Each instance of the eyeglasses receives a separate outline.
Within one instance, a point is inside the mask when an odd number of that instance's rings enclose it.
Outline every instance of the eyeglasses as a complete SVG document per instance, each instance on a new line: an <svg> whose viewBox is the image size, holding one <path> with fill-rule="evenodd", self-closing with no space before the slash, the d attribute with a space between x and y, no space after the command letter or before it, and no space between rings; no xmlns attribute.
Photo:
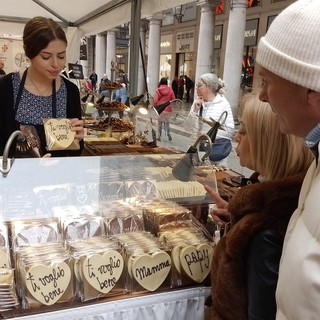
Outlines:
<svg viewBox="0 0 320 320"><path fill-rule="evenodd" d="M197 86L196 87L197 89L203 87L207 85L203 83L199 83L195 85Z"/></svg>

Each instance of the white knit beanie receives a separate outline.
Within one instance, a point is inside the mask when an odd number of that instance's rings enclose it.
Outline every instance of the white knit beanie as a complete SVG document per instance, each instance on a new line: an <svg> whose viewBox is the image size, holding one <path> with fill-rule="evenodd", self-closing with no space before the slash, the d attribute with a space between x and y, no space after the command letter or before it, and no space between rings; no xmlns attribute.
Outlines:
<svg viewBox="0 0 320 320"><path fill-rule="evenodd" d="M320 0L298 0L289 6L284 10L275 18L265 36L261 38L259 42L256 60L262 67L283 78L301 86L320 92Z"/></svg>

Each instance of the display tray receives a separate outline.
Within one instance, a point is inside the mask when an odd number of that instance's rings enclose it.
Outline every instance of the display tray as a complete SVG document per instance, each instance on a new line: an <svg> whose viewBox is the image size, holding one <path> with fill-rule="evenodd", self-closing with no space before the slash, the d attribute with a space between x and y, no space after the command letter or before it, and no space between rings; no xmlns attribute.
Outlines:
<svg viewBox="0 0 320 320"><path fill-rule="evenodd" d="M134 129L134 125L131 123L118 118L108 117L107 119L99 121L100 122L93 123L87 126L89 128L92 130L99 131L104 131L110 128L114 132L124 132L131 131Z"/></svg>
<svg viewBox="0 0 320 320"><path fill-rule="evenodd" d="M176 151L166 148L158 147L144 147L140 145L134 145L112 144L108 144L101 142L85 142L85 150L92 155L101 156L105 155L122 154L174 154L178 152Z"/></svg>
<svg viewBox="0 0 320 320"><path fill-rule="evenodd" d="M107 111L108 112L123 111L127 109L127 106L124 104L118 101L113 101L111 102L103 102L99 104L96 104L95 107L99 110Z"/></svg>
<svg viewBox="0 0 320 320"><path fill-rule="evenodd" d="M92 125L88 127L91 129L97 131L104 131L108 129L108 125L99 126L95 125ZM112 132L126 132L131 131L135 128L120 129L122 128L113 128L111 124Z"/></svg>

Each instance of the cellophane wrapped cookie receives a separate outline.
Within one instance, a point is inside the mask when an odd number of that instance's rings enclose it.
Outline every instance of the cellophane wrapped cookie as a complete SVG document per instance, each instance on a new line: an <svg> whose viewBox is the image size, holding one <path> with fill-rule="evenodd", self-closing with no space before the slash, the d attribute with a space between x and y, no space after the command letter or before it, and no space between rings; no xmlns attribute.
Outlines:
<svg viewBox="0 0 320 320"><path fill-rule="evenodd" d="M142 215L142 208L135 206L129 204L123 201L112 201L108 202L101 202L99 208L99 214L102 218L105 226L106 233L109 237L115 234L119 234L129 232L143 231L144 229Z"/></svg>
<svg viewBox="0 0 320 320"><path fill-rule="evenodd" d="M3 312L18 308L20 304L18 298L16 291L16 284L14 276L14 270L12 267L9 246L8 229L6 224L0 223L0 312Z"/></svg>
<svg viewBox="0 0 320 320"><path fill-rule="evenodd" d="M198 226L196 222L194 226L174 228L161 231L159 234L159 241L163 243L166 246L170 248L170 254L172 261L172 270L171 287L191 286L194 285L209 282L213 252L214 248L214 243L210 241L210 237L204 228Z"/></svg>
<svg viewBox="0 0 320 320"><path fill-rule="evenodd" d="M112 239L120 244L124 248L126 272L126 287L128 291L133 294L138 293L152 292L158 290L170 289L171 267L171 256L166 252L165 248L161 248L157 238L147 232L132 232L112 236Z"/></svg>
<svg viewBox="0 0 320 320"><path fill-rule="evenodd" d="M191 225L192 221L192 214L190 210L174 202L162 199L155 200L140 202L143 209L143 215L145 230L150 232L156 236L161 230L174 227Z"/></svg>
<svg viewBox="0 0 320 320"><path fill-rule="evenodd" d="M43 244L28 246L24 246L18 249L16 255L17 272L16 276L19 284L19 295L22 302L22 308L28 309L39 308L46 306L55 306L59 304L68 304L74 301L75 292L74 287L73 262L70 255L60 243L53 243L49 244Z"/></svg>
<svg viewBox="0 0 320 320"><path fill-rule="evenodd" d="M63 150L80 150L80 145L79 141L75 137L75 132L71 130L70 124L70 120L65 118L61 118L57 119L52 118L50 119L44 119L43 121L47 145L46 147L48 151Z"/></svg>
<svg viewBox="0 0 320 320"><path fill-rule="evenodd" d="M10 223L10 228L12 239L12 245L14 249L15 255L13 260L16 272L15 276L18 284L18 294L21 300L22 308L28 309L46 306L51 306L64 303L71 303L74 299L73 272L72 260L68 251L64 248L59 231L58 219L45 219L22 221L14 221Z"/></svg>
<svg viewBox="0 0 320 320"><path fill-rule="evenodd" d="M74 272L75 276L77 297L82 301L86 301L105 297L118 295L126 293L123 251L119 245L104 237L94 237L94 238L76 241L69 241L67 245L72 253L74 261Z"/></svg>

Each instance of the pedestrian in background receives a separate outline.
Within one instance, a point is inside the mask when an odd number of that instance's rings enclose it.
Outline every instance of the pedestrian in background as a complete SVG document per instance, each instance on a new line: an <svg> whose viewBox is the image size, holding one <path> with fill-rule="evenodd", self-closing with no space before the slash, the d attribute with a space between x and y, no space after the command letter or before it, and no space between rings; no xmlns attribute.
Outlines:
<svg viewBox="0 0 320 320"><path fill-rule="evenodd" d="M125 105L127 100L127 90L126 85L125 83L121 83L121 88L116 90L114 94L114 101L116 101L120 102ZM119 111L118 114L119 114L119 118L123 119L123 111Z"/></svg>
<svg viewBox="0 0 320 320"><path fill-rule="evenodd" d="M95 91L97 89L97 85L98 77L96 73L95 72L94 70L90 75L89 77L89 81L90 80L92 85L92 89Z"/></svg>
<svg viewBox="0 0 320 320"><path fill-rule="evenodd" d="M178 99L182 100L184 95L184 77L182 74L179 78L178 83Z"/></svg>
<svg viewBox="0 0 320 320"><path fill-rule="evenodd" d="M232 149L231 140L234 134L234 120L230 104L224 95L224 82L216 75L212 73L207 73L202 75L201 75L196 84L196 90L197 98L192 104L188 118L185 124L186 125L193 128L191 136L192 142L196 140L201 134L206 134L211 129L210 125L202 122L198 117L199 116L204 119L210 121L212 119L221 123L221 117L224 117L224 130L218 129L215 141L212 141L212 150L209 157L212 162L226 161L226 160Z"/></svg>
<svg viewBox="0 0 320 320"><path fill-rule="evenodd" d="M168 82L167 78L162 77L160 80L158 87L155 92L153 99L154 99L154 105L155 107L159 105L170 101L175 99L175 96L173 90L168 86ZM162 131L163 129L169 140L171 142L172 138L170 131L170 125L169 120L172 114L172 106L169 104L161 114L159 115L158 120L158 141L161 141Z"/></svg>
<svg viewBox="0 0 320 320"><path fill-rule="evenodd" d="M175 76L172 82L171 87L175 95L175 98L178 98L178 78L179 77Z"/></svg>
<svg viewBox="0 0 320 320"><path fill-rule="evenodd" d="M191 91L194 87L194 82L186 75L185 74L184 78L186 93L186 102L188 103L190 100L190 93Z"/></svg>

